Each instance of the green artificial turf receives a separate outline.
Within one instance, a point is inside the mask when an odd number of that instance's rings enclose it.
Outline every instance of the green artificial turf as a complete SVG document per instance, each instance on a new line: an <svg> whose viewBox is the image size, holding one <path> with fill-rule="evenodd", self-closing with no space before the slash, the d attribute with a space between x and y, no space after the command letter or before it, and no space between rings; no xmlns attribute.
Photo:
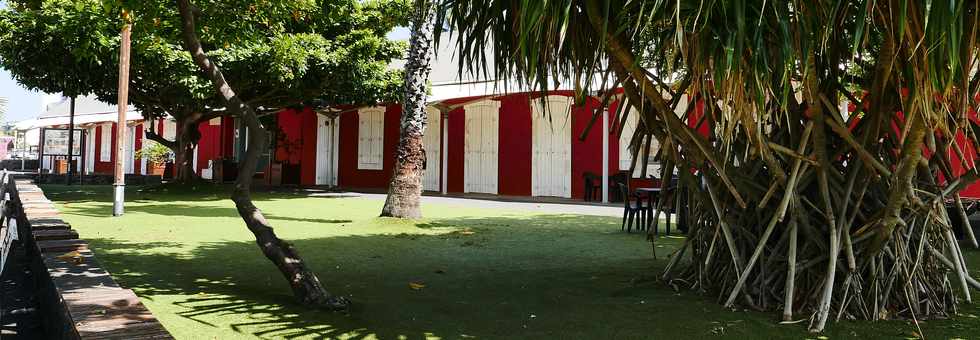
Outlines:
<svg viewBox="0 0 980 340"><path fill-rule="evenodd" d="M125 217L111 218L110 187L43 186L81 237L90 241L99 259L121 285L133 289L177 339L283 338L507 338L685 339L690 338L906 338L914 335L915 326L907 321L830 323L827 333L820 335L806 333L806 321L790 325L777 324L778 314L725 310L711 298L684 290L677 292L652 278L665 266L664 256L683 241L678 237L658 239L658 261L651 258L650 245L642 235L621 233L618 218L536 214L445 205L424 205L425 220L411 221L377 218L383 201L356 197L308 197L301 193L257 193L254 198L282 238L292 241L329 290L355 301L349 315L307 309L294 303L288 287L276 268L263 257L222 188L130 190ZM920 323L928 339L980 338L980 308L963 305L957 318ZM980 268L980 252L971 250L965 255L975 268Z"/></svg>

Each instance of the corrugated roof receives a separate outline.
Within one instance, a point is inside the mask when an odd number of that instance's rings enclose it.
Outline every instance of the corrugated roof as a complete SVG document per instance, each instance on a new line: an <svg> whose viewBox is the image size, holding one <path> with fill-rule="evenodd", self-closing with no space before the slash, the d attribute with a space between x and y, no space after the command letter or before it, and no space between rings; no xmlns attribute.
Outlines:
<svg viewBox="0 0 980 340"><path fill-rule="evenodd" d="M114 104L110 104L99 101L95 96L76 97L76 104L75 113L76 117L84 115L99 114L114 113L118 113L118 106ZM45 111L41 113L38 119L61 117L69 117L71 98L65 98L55 103L48 105ZM128 111L133 112L137 111L133 106L129 106Z"/></svg>

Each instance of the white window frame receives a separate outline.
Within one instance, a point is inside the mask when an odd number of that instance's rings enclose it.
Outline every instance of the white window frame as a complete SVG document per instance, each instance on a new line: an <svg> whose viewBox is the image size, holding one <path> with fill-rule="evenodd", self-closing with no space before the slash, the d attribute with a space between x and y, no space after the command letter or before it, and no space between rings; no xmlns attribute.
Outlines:
<svg viewBox="0 0 980 340"><path fill-rule="evenodd" d="M102 129L100 144L100 149L99 162L111 162L112 144L111 142L113 134L112 123L106 123L102 125Z"/></svg>
<svg viewBox="0 0 980 340"><path fill-rule="evenodd" d="M365 108L358 110L358 170L382 170L384 157L384 119L386 108L380 106Z"/></svg>
<svg viewBox="0 0 980 340"><path fill-rule="evenodd" d="M629 147L630 143L635 131L639 124L638 110L631 108L619 139L619 164L618 169L622 171L629 171L632 161L632 153ZM654 158L660 147L659 141L654 139L651 143L648 153L650 162L647 165L647 176L653 175L658 178L662 177L660 173L660 164ZM634 170L631 177L638 178L642 175L642 170L641 166L642 158L637 160L638 165ZM645 147L645 143L640 145L641 149ZM636 155L641 157L642 151Z"/></svg>

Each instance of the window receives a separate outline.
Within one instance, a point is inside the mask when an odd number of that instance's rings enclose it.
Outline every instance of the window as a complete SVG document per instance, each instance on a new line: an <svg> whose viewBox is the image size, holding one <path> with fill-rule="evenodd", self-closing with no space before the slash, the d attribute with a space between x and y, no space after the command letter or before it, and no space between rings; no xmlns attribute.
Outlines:
<svg viewBox="0 0 980 340"><path fill-rule="evenodd" d="M385 107L373 107L359 110L358 115L359 126L358 133L358 169L369 170L379 170L383 169L383 143L384 121Z"/></svg>
<svg viewBox="0 0 980 340"><path fill-rule="evenodd" d="M112 143L111 143L113 134L112 123L106 123L101 126L100 155L99 160L102 162L111 162Z"/></svg>
<svg viewBox="0 0 980 340"><path fill-rule="evenodd" d="M632 157L633 153L630 149L630 143L639 123L638 113L635 109L631 109L619 138L619 170L628 171L632 164ZM660 164L654 159L659 149L659 142L655 138L651 143L648 152L647 176L654 175L652 176L661 177L660 172ZM642 150L645 146L645 142L640 144L640 149L636 156L638 156L637 165L632 174L632 177L638 178L643 174L642 169L643 163Z"/></svg>

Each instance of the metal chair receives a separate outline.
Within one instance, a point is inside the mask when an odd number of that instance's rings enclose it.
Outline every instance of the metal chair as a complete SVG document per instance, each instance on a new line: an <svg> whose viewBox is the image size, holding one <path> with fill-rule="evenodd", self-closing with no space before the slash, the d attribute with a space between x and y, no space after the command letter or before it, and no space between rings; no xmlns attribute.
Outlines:
<svg viewBox="0 0 980 340"><path fill-rule="evenodd" d="M627 231L625 232L630 233L633 227L634 221L636 221L637 230L645 229L647 210L643 203L643 200L630 193L626 185L622 183L616 183L624 203L624 212L622 225L621 229Z"/></svg>
<svg viewBox="0 0 980 340"><path fill-rule="evenodd" d="M610 187L614 188L618 188L619 184L623 184L627 189L626 193L629 193L629 181L628 172L622 171L609 177ZM619 190L613 190L611 200L613 202L618 202L623 201L628 199L629 195L625 195Z"/></svg>
<svg viewBox="0 0 980 340"><path fill-rule="evenodd" d="M601 180L601 177L593 173L589 172L585 172L583 175L584 185L584 201L596 201L601 200L599 196L601 192L601 188L599 184Z"/></svg>
<svg viewBox="0 0 980 340"><path fill-rule="evenodd" d="M678 178L673 176L669 184L665 183L662 183L662 190L657 198L657 202L649 201L649 206L651 217L652 226L649 226L653 234L659 234L659 216L662 211L665 215L666 221L666 226L665 231L666 235L670 235L671 231L671 214L675 214L677 210L677 192ZM657 209L655 213L651 210Z"/></svg>

